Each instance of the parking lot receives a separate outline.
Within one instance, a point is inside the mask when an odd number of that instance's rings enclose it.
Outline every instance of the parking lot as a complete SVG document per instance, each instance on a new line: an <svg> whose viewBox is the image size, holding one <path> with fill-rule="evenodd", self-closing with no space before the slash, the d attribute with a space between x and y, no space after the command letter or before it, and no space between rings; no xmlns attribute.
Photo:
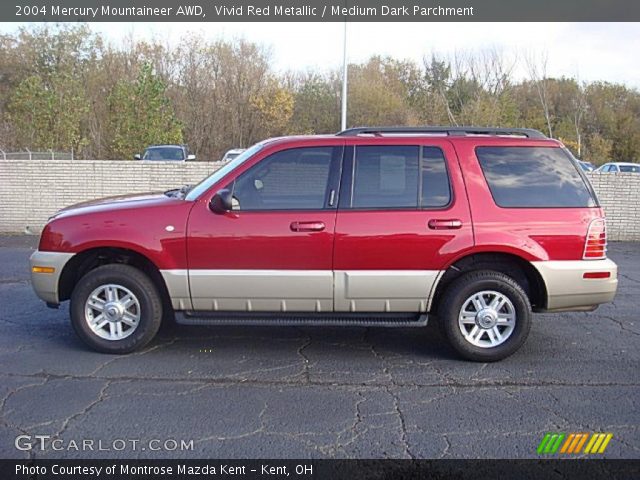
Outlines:
<svg viewBox="0 0 640 480"><path fill-rule="evenodd" d="M459 361L445 344L433 324L425 329L216 327L165 327L148 349L128 356L110 356L89 351L76 337L68 321L67 304L53 311L36 298L30 286L27 260L37 241L37 237L0 236L0 458L152 458L156 457L367 458L533 458L545 432L611 432L614 436L605 454L609 458L640 458L640 324L637 305L640 294L640 243L612 243L609 256L620 265L620 288L615 302L593 312L535 316L529 340L517 354L497 364L481 364ZM17 435L50 435L61 439L55 451L48 443L44 449L18 450L14 445ZM73 444L93 439L93 450L74 449Z"/></svg>

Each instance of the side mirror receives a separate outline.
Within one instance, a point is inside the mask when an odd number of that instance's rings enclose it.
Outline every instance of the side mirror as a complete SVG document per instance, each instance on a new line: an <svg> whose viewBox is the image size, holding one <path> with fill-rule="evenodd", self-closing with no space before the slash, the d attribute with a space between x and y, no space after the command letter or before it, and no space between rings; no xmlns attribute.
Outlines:
<svg viewBox="0 0 640 480"><path fill-rule="evenodd" d="M232 192L227 189L222 189L215 194L212 198L209 204L209 207L212 212L219 214L221 214L232 210L232 205L233 199Z"/></svg>
<svg viewBox="0 0 640 480"><path fill-rule="evenodd" d="M197 157L193 154L189 154L186 159L187 160L195 160L196 158Z"/></svg>
<svg viewBox="0 0 640 480"><path fill-rule="evenodd" d="M135 154L134 156L134 160L141 160L141 155L139 154Z"/></svg>

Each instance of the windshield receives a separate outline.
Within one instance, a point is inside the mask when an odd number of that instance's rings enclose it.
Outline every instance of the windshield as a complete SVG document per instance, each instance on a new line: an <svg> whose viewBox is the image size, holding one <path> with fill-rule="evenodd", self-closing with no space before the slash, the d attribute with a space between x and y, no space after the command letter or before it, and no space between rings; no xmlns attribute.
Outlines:
<svg viewBox="0 0 640 480"><path fill-rule="evenodd" d="M172 147L156 147L152 148L147 148L142 158L144 160L184 160L184 154L182 148Z"/></svg>
<svg viewBox="0 0 640 480"><path fill-rule="evenodd" d="M213 174L206 178L200 183L190 190L186 197L186 200L195 200L217 182L229 173L242 164L263 148L264 143L258 143L243 152L233 160L214 172Z"/></svg>

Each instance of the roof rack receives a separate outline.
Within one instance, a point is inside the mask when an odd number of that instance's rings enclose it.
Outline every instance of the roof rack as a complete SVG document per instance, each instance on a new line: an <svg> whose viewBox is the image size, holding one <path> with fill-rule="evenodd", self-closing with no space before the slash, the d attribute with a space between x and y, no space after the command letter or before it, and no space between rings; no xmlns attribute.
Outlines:
<svg viewBox="0 0 640 480"><path fill-rule="evenodd" d="M544 139L548 138L542 132L533 129L517 128L474 127L473 126L465 127L428 126L426 127L364 127L352 128L341 131L336 134L338 136L350 136L367 135L381 136L384 134L427 134L453 136L482 135L522 136L533 139Z"/></svg>

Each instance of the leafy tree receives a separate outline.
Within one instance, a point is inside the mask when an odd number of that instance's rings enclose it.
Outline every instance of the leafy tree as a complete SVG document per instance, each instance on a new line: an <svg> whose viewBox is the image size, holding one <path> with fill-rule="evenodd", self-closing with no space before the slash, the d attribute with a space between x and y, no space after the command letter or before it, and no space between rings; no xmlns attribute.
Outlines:
<svg viewBox="0 0 640 480"><path fill-rule="evenodd" d="M324 134L336 132L340 127L340 88L336 78L332 79L312 73L301 78L298 85L294 87L294 106L289 128L292 133L303 134Z"/></svg>
<svg viewBox="0 0 640 480"><path fill-rule="evenodd" d="M142 66L137 79L134 83L122 80L117 83L109 98L112 137L111 156L115 158L132 159L134 154L151 144L179 144L183 142L182 125L177 119L173 108L165 94L166 87L163 81L154 74L152 66L148 62Z"/></svg>
<svg viewBox="0 0 640 480"><path fill-rule="evenodd" d="M294 94L285 88L273 77L268 83L268 85L261 94L254 96L251 100L253 107L259 112L261 123L264 129L264 135L267 137L283 135L287 133L287 129L293 113L294 103Z"/></svg>
<svg viewBox="0 0 640 480"><path fill-rule="evenodd" d="M39 76L35 75L28 77L22 81L14 91L9 108L9 117L14 126L19 143L27 145L33 150L73 150L77 152L87 143L87 139L82 136L82 121L89 108L86 98L78 80L66 72L58 72L46 82Z"/></svg>

